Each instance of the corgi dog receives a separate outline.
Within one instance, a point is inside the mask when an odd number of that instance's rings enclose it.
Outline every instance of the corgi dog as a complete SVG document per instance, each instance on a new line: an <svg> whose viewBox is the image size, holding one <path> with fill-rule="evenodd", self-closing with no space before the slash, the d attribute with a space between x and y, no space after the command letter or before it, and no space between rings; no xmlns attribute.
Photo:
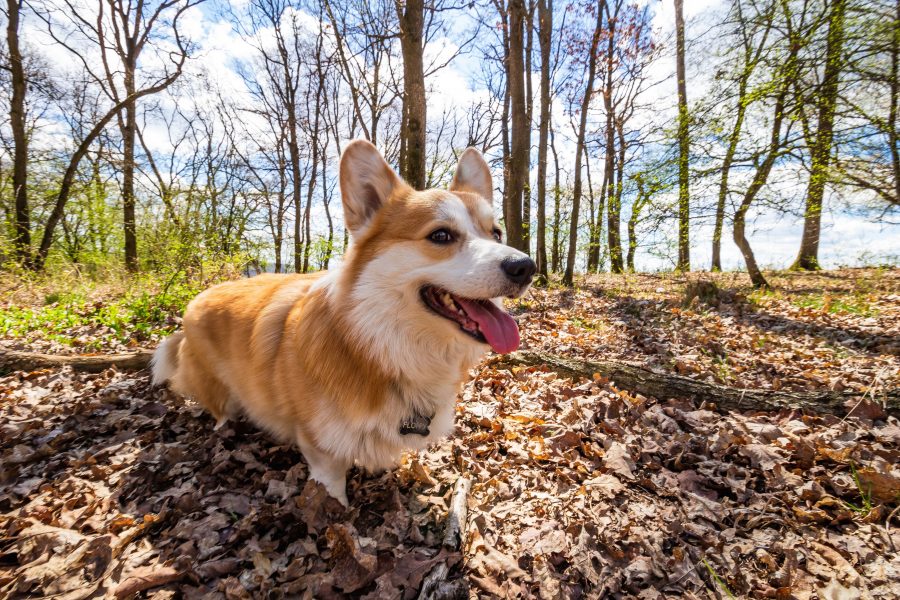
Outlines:
<svg viewBox="0 0 900 600"><path fill-rule="evenodd" d="M504 244L492 208L493 184L487 163L474 147L463 151L449 190L415 191L394 172L371 143L359 139L347 145L340 159L339 176L345 222L353 239L338 269L307 275L263 275L217 285L200 294L186 307L182 329L162 342L152 360L153 384L168 383L173 391L200 403L217 421L217 427L240 413L284 442L297 444L309 466L309 476L324 485L330 494L347 506L346 473L354 463L370 471L393 467L404 451L421 449L453 432L456 395L468 372L490 346L497 353L509 353L519 346L518 324L503 310L502 297L519 298L528 289L537 266L527 255Z"/></svg>

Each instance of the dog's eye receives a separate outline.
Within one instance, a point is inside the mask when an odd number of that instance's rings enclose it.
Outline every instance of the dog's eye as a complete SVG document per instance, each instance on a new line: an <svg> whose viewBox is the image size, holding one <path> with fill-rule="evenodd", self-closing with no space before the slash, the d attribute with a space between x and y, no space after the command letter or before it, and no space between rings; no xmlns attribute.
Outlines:
<svg viewBox="0 0 900 600"><path fill-rule="evenodd" d="M494 228L492 231L492 235L497 242L502 242L502 231L498 228Z"/></svg>
<svg viewBox="0 0 900 600"><path fill-rule="evenodd" d="M448 244L454 241L454 236L449 230L444 228L441 228L434 231L429 235L429 239L433 242L439 244Z"/></svg>

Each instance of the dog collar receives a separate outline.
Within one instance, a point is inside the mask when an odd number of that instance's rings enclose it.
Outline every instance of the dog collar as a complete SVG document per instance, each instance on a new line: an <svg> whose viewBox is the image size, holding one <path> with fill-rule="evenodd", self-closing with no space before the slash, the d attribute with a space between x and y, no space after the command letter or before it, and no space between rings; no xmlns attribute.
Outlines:
<svg viewBox="0 0 900 600"><path fill-rule="evenodd" d="M399 431L401 435L406 435L413 434L420 435L424 437L430 434L429 426L434 415L428 416L422 415L416 409L412 415L408 416L401 421Z"/></svg>

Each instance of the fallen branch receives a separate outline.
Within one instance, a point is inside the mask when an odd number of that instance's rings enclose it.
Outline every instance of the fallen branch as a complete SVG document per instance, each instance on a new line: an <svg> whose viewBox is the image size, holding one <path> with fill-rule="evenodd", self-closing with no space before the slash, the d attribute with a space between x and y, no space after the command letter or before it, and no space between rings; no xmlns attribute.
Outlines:
<svg viewBox="0 0 900 600"><path fill-rule="evenodd" d="M471 488L471 480L464 477L460 477L455 484L447 521L445 533L442 544L446 548L453 551L458 551L462 545L467 515L467 504L468 494Z"/></svg>
<svg viewBox="0 0 900 600"><path fill-rule="evenodd" d="M99 372L112 367L124 370L139 370L147 367L154 351L141 349L134 352L121 354L73 355L56 355L0 349L0 372L8 373L14 371L30 371L47 368L55 368L70 366L76 371L93 372Z"/></svg>
<svg viewBox="0 0 900 600"><path fill-rule="evenodd" d="M876 403L882 406L887 414L900 416L900 390L874 390L863 393L858 391L837 392L833 391L797 392L736 388L702 381L679 375L656 372L637 364L615 361L593 361L570 359L539 352L521 351L495 358L494 364L517 366L543 366L564 376L590 378L596 373L614 382L619 388L662 400L673 397L686 398L713 404L728 410L747 410L776 411L786 409L799 409L813 413L843 416L866 395Z"/></svg>
<svg viewBox="0 0 900 600"><path fill-rule="evenodd" d="M467 500L469 491L471 487L471 480L465 477L460 477L456 482L451 500L444 537L442 544L445 549L454 552L459 551L462 544L465 528L467 513ZM446 560L437 564L423 581L418 600L464 600L469 597L467 583L463 578L452 581L447 581L449 570Z"/></svg>

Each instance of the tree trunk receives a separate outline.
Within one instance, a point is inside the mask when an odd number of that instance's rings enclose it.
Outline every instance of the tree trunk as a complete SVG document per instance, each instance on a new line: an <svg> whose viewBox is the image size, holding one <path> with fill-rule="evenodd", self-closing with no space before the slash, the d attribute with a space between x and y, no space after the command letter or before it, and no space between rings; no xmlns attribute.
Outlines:
<svg viewBox="0 0 900 600"><path fill-rule="evenodd" d="M510 204L507 200L510 187L511 154L510 143L510 80L508 75L510 58L509 43L509 12L501 0L496 4L501 18L503 53L503 64L506 75L504 82L503 110L501 116L501 141L503 176L503 191L502 210L504 225L507 231L507 240L510 236L509 232L511 217L509 213Z"/></svg>
<svg viewBox="0 0 900 600"><path fill-rule="evenodd" d="M560 176L560 170L557 150L555 144L555 134L552 126L550 129L550 145L554 160L555 183L554 184L554 206L552 232L551 265L551 271L557 274L560 270L561 264L560 253L561 255L560 240L561 218L560 209L561 199Z"/></svg>
<svg viewBox="0 0 900 600"><path fill-rule="evenodd" d="M745 234L746 215L757 194L765 183L776 160L781 154L781 128L784 117L786 99L788 88L796 75L794 66L796 62L796 47L788 57L783 72L777 74L781 88L776 99L769 145L766 155L755 174L734 217L733 239L740 250L745 260L747 271L755 288L768 288L769 284L764 277L756 262L754 254Z"/></svg>
<svg viewBox="0 0 900 600"><path fill-rule="evenodd" d="M552 37L552 0L538 0L539 42L541 53L540 100L538 155L537 190L537 222L536 261L539 277L546 281L548 276L546 245L546 188L548 141L548 134L550 118L550 60Z"/></svg>
<svg viewBox="0 0 900 600"><path fill-rule="evenodd" d="M689 229L690 216L689 197L689 118L686 88L685 61L685 38L683 12L683 0L674 0L676 27L676 63L678 102L678 133L679 155L679 194L678 198L679 212L678 245L678 256L677 269L681 271L690 271L690 252Z"/></svg>
<svg viewBox="0 0 900 600"><path fill-rule="evenodd" d="M607 240L610 258L610 272L620 274L624 269L622 258L620 227L621 213L620 199L615 192L617 183L616 158L616 138L615 134L616 112L613 102L613 79L615 67L616 35L615 27L616 23L615 19L608 19L608 40L606 56L606 80L604 92L604 105L606 113L605 135L606 139L606 155L604 179L606 186L607 212Z"/></svg>
<svg viewBox="0 0 900 600"><path fill-rule="evenodd" d="M725 206L727 198L730 169L737 149L746 110L746 95L747 79L742 77L739 86L738 100L736 110L736 118L729 139L729 144L723 160L716 212L712 246L712 252L711 271L721 271L721 238L724 221Z"/></svg>
<svg viewBox="0 0 900 600"><path fill-rule="evenodd" d="M829 170L833 141L833 130L840 75L844 65L843 51L844 23L846 0L834 0L829 21L823 81L818 96L818 126L810 152L811 164L806 204L803 235L798 256L791 268L799 270L819 270L818 253L821 228L821 214L825 187L829 177Z"/></svg>
<svg viewBox="0 0 900 600"><path fill-rule="evenodd" d="M292 191L291 197L294 207L295 218L294 223L294 271L298 273L303 272L303 232L301 227L303 210L302 201L302 183L300 169L300 155L298 135L298 127L296 111L296 100L290 76L286 68L285 72L286 96L285 109L287 113L288 129L288 157L290 162ZM282 58L287 59L286 55Z"/></svg>
<svg viewBox="0 0 900 600"><path fill-rule="evenodd" d="M619 269L618 273L624 272L623 257L621 238L620 225L624 175L624 170L626 150L626 142L622 122L620 121L616 124L618 143L618 158L616 168L615 205L617 212L615 223L615 228L614 245L610 250L611 257L614 255L617 261L617 265Z"/></svg>
<svg viewBox="0 0 900 600"><path fill-rule="evenodd" d="M629 272L635 272L634 260L637 246L636 233L636 229L640 213L646 200L644 184L639 174L636 178L637 193L633 203L630 217L627 224L628 242L628 248L626 260L626 267Z"/></svg>
<svg viewBox="0 0 900 600"><path fill-rule="evenodd" d="M588 108L591 100L596 72L597 52L602 29L602 6L597 9L596 23L592 38L588 63L587 82L582 100L578 132L577 136L573 191L573 199L569 235L568 251L565 272L563 278L563 284L569 286L573 285L575 258L577 246L578 221L582 189L581 162L584 151ZM605 5L605 0L601 4Z"/></svg>
<svg viewBox="0 0 900 600"><path fill-rule="evenodd" d="M526 123L525 132L526 140L523 145L527 148L525 158L523 184L523 246L526 253L531 254L532 220L532 191L530 177L531 140L533 120L533 107L534 103L532 81L532 62L535 4L534 0L529 0L524 28L527 33L525 47L525 119Z"/></svg>
<svg viewBox="0 0 900 600"><path fill-rule="evenodd" d="M47 368L59 368L68 366L77 371L86 372L100 372L113 367L120 369L142 369L147 368L153 355L153 350L140 349L130 353L107 355L54 355L31 352L25 352L0 349L0 373L6 374L15 371L31 371Z"/></svg>
<svg viewBox="0 0 900 600"><path fill-rule="evenodd" d="M135 148L136 124L136 102L133 100L125 106L124 125L122 131L124 151L123 160L123 186L122 190L124 223L125 263L128 271L135 273L138 269L138 256L137 249L134 182L135 162L134 152ZM136 56L133 60L126 61L125 85L126 95L130 97L134 94L134 80Z"/></svg>
<svg viewBox="0 0 900 600"><path fill-rule="evenodd" d="M594 213L595 198L591 174L590 161L585 147L585 169L588 187L588 194L590 198L591 212L588 255L588 272L597 273L600 267L600 256L601 240L603 216L605 211L606 177L605 172L604 175L599 200L596 204L596 216Z"/></svg>
<svg viewBox="0 0 900 600"><path fill-rule="evenodd" d="M509 87L510 103L511 131L510 139L509 182L504 199L507 217L507 243L516 249L527 252L523 222L523 193L528 172L529 136L529 125L527 118L525 98L523 29L526 14L524 0L510 0L508 5L509 19L509 56L507 66L507 78Z"/></svg>
<svg viewBox="0 0 900 600"><path fill-rule="evenodd" d="M323 203L327 221L328 230L327 245L323 261L323 270L327 270L333 252L334 236L334 230L333 221L330 210L330 201L328 196L327 179L327 137L326 144L321 153L322 167L321 173L322 177L322 183Z"/></svg>
<svg viewBox="0 0 900 600"><path fill-rule="evenodd" d="M31 261L30 214L27 192L28 140L26 129L25 99L27 92L23 60L19 46L19 36L20 0L7 0L8 15L7 38L11 76L12 90L9 113L14 145L13 154L13 176L12 181L15 200L15 251L20 264L27 267Z"/></svg>
<svg viewBox="0 0 900 600"><path fill-rule="evenodd" d="M419 190L424 189L426 182L426 96L423 60L424 2L420 0L396 0L396 6L401 32L400 38L403 61L404 84L403 103L403 126L401 130L402 146L404 150L400 165L400 174L412 187Z"/></svg>
<svg viewBox="0 0 900 600"><path fill-rule="evenodd" d="M315 92L314 114L310 139L310 154L312 161L311 173L307 191L306 211L304 217L306 230L305 235L305 243L303 261L303 273L308 272L311 241L310 222L313 196L317 181L317 172L319 161L319 139L322 110L322 94L324 90L325 76L320 59L322 51L323 38L321 30L317 42L316 54L317 58L316 75L318 84ZM308 100L307 102L307 115L308 113Z"/></svg>
<svg viewBox="0 0 900 600"><path fill-rule="evenodd" d="M898 111L900 103L900 0L897 0L895 18L892 30L892 38L890 46L891 60L890 83L890 104L887 125L889 146L891 151L891 158L894 183L894 202L900 204L900 139L898 139Z"/></svg>

